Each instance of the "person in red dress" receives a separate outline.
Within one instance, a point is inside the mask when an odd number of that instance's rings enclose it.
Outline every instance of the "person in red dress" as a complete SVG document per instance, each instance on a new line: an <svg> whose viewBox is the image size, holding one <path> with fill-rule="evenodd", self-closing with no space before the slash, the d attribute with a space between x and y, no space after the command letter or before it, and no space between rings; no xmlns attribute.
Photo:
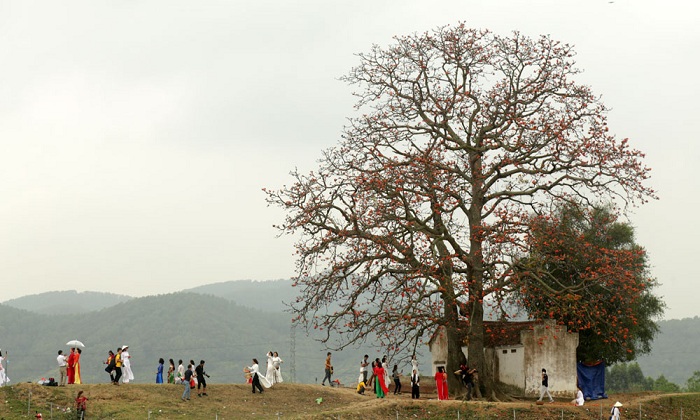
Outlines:
<svg viewBox="0 0 700 420"><path fill-rule="evenodd" d="M67 383L70 384L74 384L75 382L75 358L76 360L75 348L71 348L70 354L67 359L67 375L68 379Z"/></svg>
<svg viewBox="0 0 700 420"><path fill-rule="evenodd" d="M437 388L438 400L448 400L448 394L447 375L444 369L441 365L435 375L436 387Z"/></svg>
<svg viewBox="0 0 700 420"><path fill-rule="evenodd" d="M375 393L378 398L383 398L388 392L388 388L385 382L385 372L381 362L376 362L373 372L375 377Z"/></svg>

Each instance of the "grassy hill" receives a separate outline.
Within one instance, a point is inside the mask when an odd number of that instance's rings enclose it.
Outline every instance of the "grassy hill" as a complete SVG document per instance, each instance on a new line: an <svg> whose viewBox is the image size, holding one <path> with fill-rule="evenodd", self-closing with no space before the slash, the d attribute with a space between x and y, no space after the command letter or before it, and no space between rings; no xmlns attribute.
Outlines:
<svg viewBox="0 0 700 420"><path fill-rule="evenodd" d="M520 420L566 419L599 420L603 411L606 418L610 406L619 399L624 405L622 418L637 418L641 409L644 418L657 419L679 418L682 409L684 419L700 418L700 394L625 394L613 395L607 400L589 402L583 407L573 407L566 401L558 401L554 404L536 405L534 399L505 402L490 402L436 401L434 393L423 394L421 400L413 401L407 393L397 396L389 395L384 399L378 399L371 395L357 395L353 389L321 387L315 385L279 384L262 394L252 394L248 385L211 385L207 396L199 398L195 394L186 403L180 400L183 388L178 385L129 385L117 387L109 385L92 385L61 387L48 387L31 384L21 384L0 388L0 397L5 403L0 405L0 419L34 418L34 412L41 412L45 419L74 419L73 402L78 389L83 390L88 398L87 415L93 419L181 419L296 419L361 419L374 418L395 419L516 418Z"/></svg>

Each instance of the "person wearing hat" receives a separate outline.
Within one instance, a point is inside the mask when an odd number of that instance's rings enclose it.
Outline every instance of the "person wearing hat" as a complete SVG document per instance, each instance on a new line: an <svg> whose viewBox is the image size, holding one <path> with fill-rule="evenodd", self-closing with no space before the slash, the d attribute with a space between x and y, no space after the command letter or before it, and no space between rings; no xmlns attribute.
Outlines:
<svg viewBox="0 0 700 420"><path fill-rule="evenodd" d="M129 383L129 381L134 380L134 376L130 366L130 356L128 350L128 345L124 345L122 348L122 355L121 360L122 358L123 372L123 378L122 383Z"/></svg>
<svg viewBox="0 0 700 420"><path fill-rule="evenodd" d="M613 405L613 406L611 410L611 415L610 420L620 420L621 418L620 407L624 406L618 401Z"/></svg>

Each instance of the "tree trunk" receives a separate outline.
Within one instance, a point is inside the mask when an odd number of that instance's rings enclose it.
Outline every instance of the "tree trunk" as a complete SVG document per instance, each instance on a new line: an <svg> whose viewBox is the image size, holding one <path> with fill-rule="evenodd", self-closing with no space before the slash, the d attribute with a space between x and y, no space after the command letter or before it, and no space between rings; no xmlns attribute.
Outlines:
<svg viewBox="0 0 700 420"><path fill-rule="evenodd" d="M484 267L483 244L485 238L482 212L484 207L483 174L483 156L478 152L471 152L469 157L472 179L472 201L468 213L470 228L470 242L469 255L471 263L468 267L468 288L469 294L468 307L469 315L468 348L469 366L477 368L480 374L479 378L485 389L485 396L490 399L494 398L493 374L490 368L486 366L484 350L485 341L484 336L484 312L483 308L484 288Z"/></svg>
<svg viewBox="0 0 700 420"><path fill-rule="evenodd" d="M459 369L461 364L465 363L466 359L462 350L464 343L463 336L458 325L458 318L456 302L453 299L453 304L449 305L445 300L445 315L447 320L446 329L446 335L448 352L446 369L449 393L453 397L464 392L460 377L453 373Z"/></svg>

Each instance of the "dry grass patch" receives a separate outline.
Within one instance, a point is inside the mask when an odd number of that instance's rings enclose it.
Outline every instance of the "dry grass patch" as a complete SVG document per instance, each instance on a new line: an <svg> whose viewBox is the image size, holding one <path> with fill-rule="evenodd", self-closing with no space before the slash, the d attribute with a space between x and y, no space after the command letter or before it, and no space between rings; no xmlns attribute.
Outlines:
<svg viewBox="0 0 700 420"><path fill-rule="evenodd" d="M503 403L450 401L438 402L433 394L423 395L420 401L412 401L409 393L398 396L390 395L380 400L371 395L359 396L350 388L333 388L301 384L279 384L262 394L252 394L249 385L209 385L208 397L197 397L195 389L189 402L179 400L184 387L178 385L132 384L117 387L107 384L48 387L26 383L0 388L0 419L31 419L37 410L47 419L75 419L73 403L77 391L83 389L88 398L88 419L158 419L364 419L370 418L393 419L455 419L458 415L464 419L509 419L528 420L558 419L581 420L600 420L601 408L605 419L611 404L618 400L624 403L625 418L638 416L640 403L645 419L661 419L678 418L682 409L683 418L700 418L700 394L629 394L611 395L608 400L587 403L584 407L574 407L564 401L537 406L534 399Z"/></svg>

